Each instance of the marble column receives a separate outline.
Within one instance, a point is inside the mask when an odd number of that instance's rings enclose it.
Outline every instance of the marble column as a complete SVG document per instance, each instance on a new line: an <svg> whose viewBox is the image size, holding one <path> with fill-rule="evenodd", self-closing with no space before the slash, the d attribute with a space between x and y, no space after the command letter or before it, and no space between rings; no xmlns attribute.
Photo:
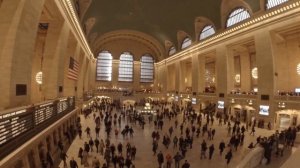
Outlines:
<svg viewBox="0 0 300 168"><path fill-rule="evenodd" d="M271 122L275 117L276 116L274 110L273 103L270 103L273 101L274 87L275 76L274 71L275 70L274 66L273 47L272 41L270 33L264 32L265 31L261 31L256 33L254 37L255 41L256 56L256 60L258 71L258 93L259 97L258 102L258 107L256 107L259 111L259 105L266 105L270 106L269 112L270 112L269 116L267 117L259 115L258 116L258 117L263 119L267 122L269 121ZM263 95L269 96L269 100L262 100L261 97Z"/></svg>
<svg viewBox="0 0 300 168"><path fill-rule="evenodd" d="M197 93L198 91L199 93L199 87L200 89L199 84L200 84L199 79L199 73L200 69L199 64L199 58L197 54L196 54L192 56L192 91Z"/></svg>
<svg viewBox="0 0 300 168"><path fill-rule="evenodd" d="M51 99L55 99L63 96L62 93L63 92L59 93L59 87L62 86L63 88L64 75L65 57L67 48L68 40L69 35L70 31L66 22L51 22L49 23L48 34L46 40L46 44L44 58L44 64L43 68L44 76L44 83L42 87L45 97L46 100Z"/></svg>
<svg viewBox="0 0 300 168"><path fill-rule="evenodd" d="M87 65L87 61L86 57L82 52L81 55L79 59L79 63L80 69L78 78L77 83L77 98L81 99L83 95L83 89L84 77L84 73Z"/></svg>
<svg viewBox="0 0 300 168"><path fill-rule="evenodd" d="M5 108L19 106L29 104L31 100L31 79L32 71L31 66L34 53L34 49L38 26L40 18L44 3L44 0L23 1L17 0L13 0L9 1L7 0L2 2L2 6L0 12L0 34L1 38L0 47L0 62L4 62L6 63L1 65L0 72L1 79L0 80L0 91L2 95L0 99L0 108ZM16 84L21 84L26 85L26 89L27 91L26 95L16 96Z"/></svg>
<svg viewBox="0 0 300 168"><path fill-rule="evenodd" d="M198 72L199 72L197 76L199 78L198 80L199 84L198 88L199 92L204 92L205 90L205 56L201 55L196 57L198 57L198 65L199 69Z"/></svg>
<svg viewBox="0 0 300 168"><path fill-rule="evenodd" d="M180 91L180 86L182 78L181 71L181 67L180 63L181 65L180 61L177 61L175 64L175 91L176 91L180 92L181 90Z"/></svg>
<svg viewBox="0 0 300 168"><path fill-rule="evenodd" d="M241 90L244 91L248 92L251 91L251 73L250 60L250 56L248 51L245 51L240 54L241 71L240 77L241 86Z"/></svg>

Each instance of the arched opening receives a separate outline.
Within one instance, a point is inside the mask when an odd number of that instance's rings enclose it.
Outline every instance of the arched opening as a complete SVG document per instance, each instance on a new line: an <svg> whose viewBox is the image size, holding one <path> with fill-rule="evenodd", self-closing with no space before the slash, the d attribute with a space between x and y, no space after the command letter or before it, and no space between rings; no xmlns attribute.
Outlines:
<svg viewBox="0 0 300 168"><path fill-rule="evenodd" d="M119 70L119 74L118 81L123 82L132 82L133 80L133 56L128 52L124 52L120 57Z"/></svg>
<svg viewBox="0 0 300 168"><path fill-rule="evenodd" d="M214 25L208 25L204 27L201 32L199 38L199 40L203 40L215 34L215 30L213 26Z"/></svg>
<svg viewBox="0 0 300 168"><path fill-rule="evenodd" d="M184 49L190 46L192 43L191 39L188 37L186 37L183 41L181 47L181 49Z"/></svg>
<svg viewBox="0 0 300 168"><path fill-rule="evenodd" d="M171 47L170 48L168 54L170 56L176 53L177 52L175 47L173 46Z"/></svg>
<svg viewBox="0 0 300 168"><path fill-rule="evenodd" d="M276 128L281 129L279 130L284 130L289 128L290 127L295 127L299 125L300 125L300 110L290 109L285 109L276 112Z"/></svg>
<svg viewBox="0 0 300 168"><path fill-rule="evenodd" d="M266 0L266 9L269 9L280 5L284 3L290 1L288 0Z"/></svg>
<svg viewBox="0 0 300 168"><path fill-rule="evenodd" d="M112 79L112 58L113 60L111 53L110 53L107 51L104 51L100 52L97 58L97 63L96 76L96 80L105 81L111 81Z"/></svg>
<svg viewBox="0 0 300 168"><path fill-rule="evenodd" d="M249 18L250 18L250 14L247 9L243 8L244 7L241 7L234 9L229 15L227 19L226 26L227 28L234 25L239 23Z"/></svg>
<svg viewBox="0 0 300 168"><path fill-rule="evenodd" d="M142 55L140 62L141 60L141 71L140 82L148 83L152 83L153 82L154 74L154 60L152 56L148 55L144 55L143 57Z"/></svg>

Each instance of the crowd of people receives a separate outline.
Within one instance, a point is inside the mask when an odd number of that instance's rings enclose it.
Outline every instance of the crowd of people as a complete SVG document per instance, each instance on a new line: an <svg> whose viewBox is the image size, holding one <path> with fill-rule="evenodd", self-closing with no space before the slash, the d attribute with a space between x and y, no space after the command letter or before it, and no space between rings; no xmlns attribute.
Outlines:
<svg viewBox="0 0 300 168"><path fill-rule="evenodd" d="M178 105L165 102L154 102L153 104L156 108L156 117L150 116L146 118L138 114L134 105L122 107L105 99L97 99L90 107L82 111L85 120L93 120L94 124L86 126L82 129L80 118L78 120L77 131L79 136L84 142L78 150L78 155L70 157L69 164L70 168L84 167L103 168L113 167L116 168L136 168L136 156L142 148L135 145L131 140L135 138L135 129L144 129L145 124L153 125L153 130L151 135L153 157L156 157L158 167L190 168L191 164L187 155L188 152L194 153L194 148L199 149L199 159L206 159L211 160L216 155L223 157L225 165L229 165L236 151L244 146L244 142L245 136L255 136L256 123L244 124L238 120L231 121L229 114L215 112L215 104L210 104L200 113L196 113L192 106L181 107ZM265 150L265 156L268 164L270 161L273 147L276 143L276 153L281 155L280 144L283 142L290 147L293 143L295 138L295 129L290 129L284 132L275 134L269 137L264 137L258 136L255 143L251 143L247 148L252 148L260 144ZM213 127L214 123L222 129L227 129L227 137L218 138L215 141L215 136L218 136L218 129ZM61 157L65 168L68 165L65 157ZM193 145L195 141L201 141L200 146ZM80 163L77 163L74 157L80 158ZM113 144L112 138L115 142L116 136L119 142ZM100 128L104 130L105 134L100 134ZM104 161L101 165L99 158L103 158ZM119 132L121 139L124 139L119 141ZM171 148L175 152L169 152ZM148 119L148 123L144 121ZM218 150L217 154L214 150Z"/></svg>

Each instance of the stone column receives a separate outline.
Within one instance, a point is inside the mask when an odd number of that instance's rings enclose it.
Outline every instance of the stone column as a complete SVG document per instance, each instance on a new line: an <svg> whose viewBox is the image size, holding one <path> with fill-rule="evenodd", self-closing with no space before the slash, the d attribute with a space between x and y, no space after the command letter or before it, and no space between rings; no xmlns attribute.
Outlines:
<svg viewBox="0 0 300 168"><path fill-rule="evenodd" d="M90 68L91 67L90 64L91 59L90 61L87 57L86 59L86 69L84 71L84 76L83 74L84 78L83 87L83 91L85 92L89 90L89 76Z"/></svg>
<svg viewBox="0 0 300 168"><path fill-rule="evenodd" d="M270 103L273 101L274 87L275 76L274 71L275 70L274 66L273 47L271 36L270 34L264 31L261 31L256 33L254 39L255 39L256 59L257 66L258 70L258 93L259 97L258 102L258 107L255 108L259 110L259 105L266 105L270 106L269 113L270 111L269 117L265 117L258 114L259 118L263 118L266 122L272 121L276 116L274 110L273 103ZM269 100L261 100L261 95L264 95L269 96Z"/></svg>
<svg viewBox="0 0 300 168"><path fill-rule="evenodd" d="M199 92L199 70L200 72L199 63L199 58L197 54L196 54L192 56L192 91L195 92Z"/></svg>
<svg viewBox="0 0 300 168"><path fill-rule="evenodd" d="M244 51L244 52L240 54L241 70L241 75L240 73L241 79L240 78L241 86L241 90L244 91L248 92L251 91L251 76L250 71L251 73L250 60L250 56L248 52L249 51Z"/></svg>
<svg viewBox="0 0 300 168"><path fill-rule="evenodd" d="M45 97L46 100L51 99L55 99L63 95L61 94L63 93L59 93L59 86L63 86L64 76L64 65L66 52L70 30L69 29L67 23L63 22L51 22L49 23L48 34L46 40L46 44L44 58L44 64L43 68L44 76L44 83L42 87Z"/></svg>
<svg viewBox="0 0 300 168"><path fill-rule="evenodd" d="M134 69L133 74L133 86L132 90L141 90L140 83L141 65L140 61L134 61L134 64L133 71Z"/></svg>
<svg viewBox="0 0 300 168"><path fill-rule="evenodd" d="M79 59L79 63L80 69L78 78L77 83L77 98L81 99L83 95L83 89L84 77L84 73L87 65L86 60L87 60L85 55L82 54L84 53L82 53Z"/></svg>
<svg viewBox="0 0 300 168"><path fill-rule="evenodd" d="M225 46L218 46L216 52L216 89L217 95L218 97L220 93L223 93L226 97L227 93L227 89L228 85L232 85L230 84L232 83L227 80L230 79L228 80L232 79L227 77L229 76L228 73L229 73L227 68L228 62L227 51Z"/></svg>
<svg viewBox="0 0 300 168"><path fill-rule="evenodd" d="M76 61L79 63L78 55L78 51L79 45L76 40L73 34L71 33L70 32L68 39L67 50L64 57L64 74L63 85L64 87L63 92L63 96L65 97L69 96L73 96L75 95L75 91L74 87L75 87L76 80L70 79L66 76L68 76L70 60L71 57ZM78 74L79 76L79 73ZM77 77L78 79L78 76Z"/></svg>
<svg viewBox="0 0 300 168"><path fill-rule="evenodd" d="M180 88L182 77L181 72L182 74L181 69L181 67L180 63L181 65L180 61L177 61L175 64L175 91L181 92L179 91L181 91L180 89L182 88Z"/></svg>
<svg viewBox="0 0 300 168"><path fill-rule="evenodd" d="M92 59L90 59L90 67L88 77L89 75L89 86L88 90L94 90L95 88L95 82L96 78L95 80L96 74L96 61Z"/></svg>
<svg viewBox="0 0 300 168"><path fill-rule="evenodd" d="M32 71L31 67L34 54L34 49L37 32L38 25L40 18L41 13L44 4L44 0L23 1L15 0L9 1L7 0L2 2L2 7L0 11L0 34L1 38L0 47L0 62L5 62L5 64L2 64L0 70L0 77L1 75L0 84L1 86L0 91L2 95L0 99L0 107L5 108L10 107L14 107L29 104L31 100L31 79ZM26 95L16 96L16 84L21 84L26 85L26 89L27 91Z"/></svg>
<svg viewBox="0 0 300 168"><path fill-rule="evenodd" d="M197 74L198 82L199 82L198 89L199 92L203 92L205 89L205 56L203 55L198 56L197 54L198 60L198 65L199 69L198 71L199 73Z"/></svg>

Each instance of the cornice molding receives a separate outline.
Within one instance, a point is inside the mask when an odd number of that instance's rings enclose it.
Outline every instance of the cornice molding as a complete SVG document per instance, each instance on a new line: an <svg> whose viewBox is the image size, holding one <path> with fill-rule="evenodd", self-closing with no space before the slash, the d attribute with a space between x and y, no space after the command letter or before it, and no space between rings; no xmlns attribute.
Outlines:
<svg viewBox="0 0 300 168"><path fill-rule="evenodd" d="M218 45L226 40L238 37L243 34L251 32L254 30L268 26L282 21L295 16L300 15L300 0L296 0L288 2L282 6L276 7L265 12L260 15L258 15L236 25L229 28L224 31L218 33L196 44L194 44L185 50L179 52L166 59L161 61L157 63L157 65L168 64L173 63L178 60L185 59L192 56L192 55L199 54L201 50L213 45Z"/></svg>
<svg viewBox="0 0 300 168"><path fill-rule="evenodd" d="M79 19L72 4L71 0L55 0L55 2L57 5L62 14L65 19L65 21L71 26L69 26L75 37L85 53L86 56L90 59L94 59L93 53L92 53L88 43L80 25L79 21L78 21Z"/></svg>

